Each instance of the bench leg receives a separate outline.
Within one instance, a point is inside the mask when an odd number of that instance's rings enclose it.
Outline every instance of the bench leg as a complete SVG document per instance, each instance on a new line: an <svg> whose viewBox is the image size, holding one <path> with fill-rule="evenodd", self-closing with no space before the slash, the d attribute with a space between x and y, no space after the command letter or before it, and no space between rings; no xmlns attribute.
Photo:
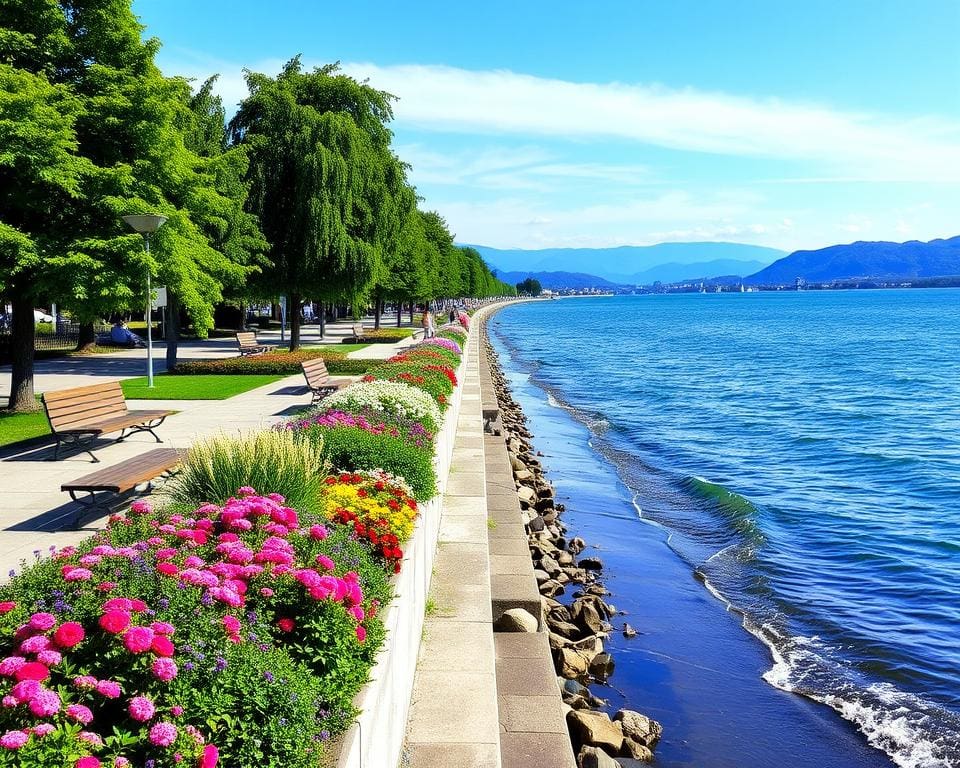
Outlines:
<svg viewBox="0 0 960 768"><path fill-rule="evenodd" d="M156 434L153 430L162 424L166 417L164 416L149 423L127 428L121 431L121 435L115 442L121 442L136 433L141 432L149 432L155 439L158 444L163 442Z"/></svg>
<svg viewBox="0 0 960 768"><path fill-rule="evenodd" d="M89 494L88 498L82 498L77 495L78 491L72 490L68 490L72 500L80 507L70 523L70 530L78 530L82 519L93 512L101 510L108 510L109 506L108 502L112 495L106 492L103 498L97 500L96 493L92 491L79 492Z"/></svg>
<svg viewBox="0 0 960 768"><path fill-rule="evenodd" d="M95 433L88 436L78 435L55 435L56 440L56 444L53 457L49 460L54 461L58 459L61 447L67 447L73 445L89 454L93 463L99 463L99 460L88 446L92 443L96 437Z"/></svg>

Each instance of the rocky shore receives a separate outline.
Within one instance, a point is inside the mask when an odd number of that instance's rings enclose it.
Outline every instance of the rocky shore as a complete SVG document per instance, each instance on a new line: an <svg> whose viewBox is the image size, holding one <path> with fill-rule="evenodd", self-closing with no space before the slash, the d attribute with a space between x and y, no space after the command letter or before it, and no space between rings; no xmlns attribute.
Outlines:
<svg viewBox="0 0 960 768"><path fill-rule="evenodd" d="M547 631L573 749L580 768L626 768L650 762L662 731L660 724L640 713L622 708L611 717L603 708L606 703L589 691L591 683L607 681L614 671L614 658L604 650L604 642L613 631L620 631L628 638L637 633L625 622L616 630L611 622L618 612L606 599L611 595L602 582L603 564L597 556L583 555L588 545L581 537L571 536L561 519L564 507L556 501L554 489L545 476L539 454L533 448L523 412L512 397L496 355L484 331L480 339L489 363L499 408L499 422L490 426L503 432L516 485L541 602L541 620ZM535 631L539 620L516 608L499 618L498 631Z"/></svg>

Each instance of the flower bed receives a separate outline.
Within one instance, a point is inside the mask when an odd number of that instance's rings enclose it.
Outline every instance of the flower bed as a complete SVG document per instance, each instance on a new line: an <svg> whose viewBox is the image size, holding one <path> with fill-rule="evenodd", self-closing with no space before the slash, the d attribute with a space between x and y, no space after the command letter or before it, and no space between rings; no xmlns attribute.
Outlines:
<svg viewBox="0 0 960 768"><path fill-rule="evenodd" d="M348 358L341 351L301 349L294 352L277 352L260 355L203 360L195 360L179 362L171 373L176 374L263 374L289 375L301 373L301 362L322 357L329 372L334 375L361 375L378 362L374 360Z"/></svg>
<svg viewBox="0 0 960 768"><path fill-rule="evenodd" d="M356 384L340 410L318 410L271 440L237 439L237 451L218 443L191 451L179 503L158 512L136 503L127 517L114 516L104 532L27 568L0 592L0 767L63 766L70 768L212 766L318 766L327 739L346 730L360 710L368 735L351 728L345 742L346 764L386 764L398 758L440 514L437 492L444 486L456 428L460 392L437 355L444 345L412 349L420 370L443 378L451 410L445 420L428 391L439 378L411 384L429 394L413 394L386 380ZM366 469L330 475L316 492L289 472L303 446L310 445L338 469ZM255 476L265 492L272 480L298 493L298 509L286 505L282 496L243 487L229 499L207 499L220 493L224 474L234 481ZM389 605L393 573L403 604ZM374 681L360 693L375 660ZM381 648L386 629L393 638L389 648ZM256 461L270 452L284 461ZM383 371L412 362L377 365Z"/></svg>
<svg viewBox="0 0 960 768"><path fill-rule="evenodd" d="M352 337L347 337L342 343L354 343L358 341L365 343L392 343L407 338L415 333L415 329L409 328L382 328L378 329L365 329L360 337L356 338Z"/></svg>

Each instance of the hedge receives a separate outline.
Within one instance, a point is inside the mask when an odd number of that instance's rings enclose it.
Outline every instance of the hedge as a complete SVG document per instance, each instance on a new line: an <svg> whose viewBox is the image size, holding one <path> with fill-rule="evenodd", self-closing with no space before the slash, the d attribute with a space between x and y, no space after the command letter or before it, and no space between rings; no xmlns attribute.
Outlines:
<svg viewBox="0 0 960 768"><path fill-rule="evenodd" d="M224 374L262 374L293 375L301 372L301 362L323 357L330 375L362 375L379 362L375 360L348 358L342 353L326 350L301 349L294 352L277 352L260 355L179 362L171 373L183 375Z"/></svg>

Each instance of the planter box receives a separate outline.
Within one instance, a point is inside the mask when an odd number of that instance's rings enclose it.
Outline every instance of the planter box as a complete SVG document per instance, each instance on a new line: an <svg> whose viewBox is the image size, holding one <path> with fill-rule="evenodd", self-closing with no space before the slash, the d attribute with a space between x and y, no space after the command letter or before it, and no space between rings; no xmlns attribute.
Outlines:
<svg viewBox="0 0 960 768"><path fill-rule="evenodd" d="M457 373L458 382L435 442L434 468L436 472L438 492L434 498L419 505L420 514L413 534L405 546L401 571L394 579L394 597L383 618L387 633L386 640L371 671L371 679L353 701L360 714L342 739L337 768L394 768L399 762L404 740L428 593L439 532L443 494L446 487L457 430L470 337L463 345L463 355Z"/></svg>

